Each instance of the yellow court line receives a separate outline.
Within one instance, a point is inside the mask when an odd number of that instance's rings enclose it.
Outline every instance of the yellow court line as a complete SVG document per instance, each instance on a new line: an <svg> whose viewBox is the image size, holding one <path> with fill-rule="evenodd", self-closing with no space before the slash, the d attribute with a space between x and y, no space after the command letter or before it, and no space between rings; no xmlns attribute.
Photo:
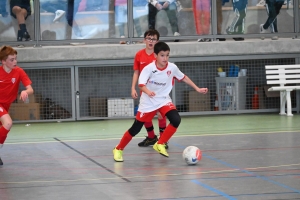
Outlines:
<svg viewBox="0 0 300 200"><path fill-rule="evenodd" d="M191 175L204 174L223 173L228 172L232 172L246 170L262 169L262 168L266 169L267 168L286 167L293 166L299 166L300 164L300 163L296 164L282 165L274 166L270 166L251 168L240 169L220 170L214 171L198 172L179 174L159 174L143 176L127 176L117 177L107 178L87 179L83 179L63 180L50 180L30 181L10 182L0 182L0 184L25 184L44 183L48 183L67 182L71 182L90 181L111 180L128 179L148 178L154 177L173 176Z"/></svg>
<svg viewBox="0 0 300 200"><path fill-rule="evenodd" d="M235 133L226 133L218 134L218 133L195 135L175 135L171 137L195 137L214 136L222 136L241 135L257 134L280 133L297 133L300 131L283 131L269 132L265 131L267 132L253 132ZM31 141L33 142L6 142L5 145L9 145L24 144L35 144L52 143L57 143L61 141L39 141L35 142ZM75 140L60 140L63 142L80 142L95 141L114 140L120 139L121 137L121 136L118 138L112 138L94 139ZM134 137L137 138L144 138L142 137Z"/></svg>

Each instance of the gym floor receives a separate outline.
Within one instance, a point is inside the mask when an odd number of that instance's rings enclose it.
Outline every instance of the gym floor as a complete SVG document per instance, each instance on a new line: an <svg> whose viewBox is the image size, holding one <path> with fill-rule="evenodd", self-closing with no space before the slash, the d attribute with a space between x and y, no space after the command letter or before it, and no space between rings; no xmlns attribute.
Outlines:
<svg viewBox="0 0 300 200"><path fill-rule="evenodd" d="M12 129L4 146L0 151L0 155L4 163L0 170L0 200L88 200L101 199L105 200L166 199L204 199L212 200L231 199L251 200L272 199L300 199L300 115L296 114L292 117L282 116L275 114L227 115L184 117L177 132L169 142L169 158L163 157L150 147L138 147L137 143L143 140L146 133L144 128L131 142L123 152L124 162L119 164L113 160L112 150L118 143L124 132L131 126L133 119L50 123L14 124ZM191 145L199 147L203 156L201 161L196 165L188 166L182 158L182 152L184 148ZM153 119L157 131L157 120Z"/></svg>

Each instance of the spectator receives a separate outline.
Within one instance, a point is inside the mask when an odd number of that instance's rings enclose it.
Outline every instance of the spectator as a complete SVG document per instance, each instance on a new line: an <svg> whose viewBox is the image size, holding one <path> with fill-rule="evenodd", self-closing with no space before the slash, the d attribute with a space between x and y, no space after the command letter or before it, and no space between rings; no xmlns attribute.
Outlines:
<svg viewBox="0 0 300 200"><path fill-rule="evenodd" d="M22 41L23 39L26 41L32 40L31 39L26 27L25 21L30 14L31 16L31 13L30 0L11 0L10 3L11 15L15 18L17 19L19 26L17 38L17 41Z"/></svg>
<svg viewBox="0 0 300 200"><path fill-rule="evenodd" d="M174 0L170 0L166 1L162 0L149 0L149 16L148 14L149 29L155 29L156 17L157 13L161 10L165 10L169 20L174 36L180 36L178 27L177 12L177 8L176 4ZM177 41L179 40L174 40Z"/></svg>
<svg viewBox="0 0 300 200"><path fill-rule="evenodd" d="M266 0L266 8L268 15L268 17L265 23L260 25L260 33L267 33L267 30L270 26L271 32L272 33L276 33L278 32L277 25L277 17L280 12L281 9L283 4L284 4L284 0ZM273 36L272 38L273 40L277 40L278 38L278 36Z"/></svg>
<svg viewBox="0 0 300 200"><path fill-rule="evenodd" d="M226 30L227 34L231 35L234 34L244 34L245 30L245 20L247 8L248 0L232 0L233 6L233 11L234 11L236 15L233 20L231 24ZM239 41L244 40L244 38L233 38L234 40Z"/></svg>
<svg viewBox="0 0 300 200"><path fill-rule="evenodd" d="M193 0L192 2L193 6L194 22L195 22L196 32L199 35L208 35L210 31L211 14L210 9L211 11L211 1L209 0ZM212 40L209 38L202 38L197 41L199 42L208 42Z"/></svg>

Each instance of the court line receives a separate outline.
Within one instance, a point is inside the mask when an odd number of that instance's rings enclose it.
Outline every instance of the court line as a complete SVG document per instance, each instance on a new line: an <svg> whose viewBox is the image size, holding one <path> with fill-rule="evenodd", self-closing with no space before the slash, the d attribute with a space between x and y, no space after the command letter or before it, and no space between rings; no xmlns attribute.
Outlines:
<svg viewBox="0 0 300 200"><path fill-rule="evenodd" d="M236 166L230 164L219 159L217 159L211 156L204 154L201 155L204 156L208 158L224 165L231 168L238 169L243 172L250 175L266 181L274 184L275 185L285 188L292 191L300 194L300 190L298 190L296 189L281 183L270 179L265 177L266 176L257 175L253 172L243 169L241 169Z"/></svg>
<svg viewBox="0 0 300 200"><path fill-rule="evenodd" d="M131 182L131 181L118 174L104 166L94 160L86 155L77 150L69 145L62 141L57 138L53 138L70 149L81 155L90 161L104 169L109 172L112 173L112 174L117 176L127 182Z"/></svg>
<svg viewBox="0 0 300 200"><path fill-rule="evenodd" d="M191 180L191 182L195 183L209 190L213 191L213 192L218 194L230 200L236 200L236 199L229 195L223 192L212 187L201 182L197 180Z"/></svg>
<svg viewBox="0 0 300 200"><path fill-rule="evenodd" d="M223 136L242 135L261 134L269 134L288 133L299 133L299 131L278 131L276 132L253 132L235 133L221 133L223 134L217 133L206 134L196 135L173 135L172 137L180 138L181 137L198 137L217 136ZM65 142L80 142L97 141L116 140L120 140L121 136L120 134L120 137L116 138L108 138L90 139L66 140L64 139ZM35 141L27 142L6 142L5 145L9 145L26 144L34 144L53 143L58 143L58 141L51 141L49 137L49 141L39 141L33 142ZM140 137L133 137L137 139L140 138L145 138L142 136Z"/></svg>
<svg viewBox="0 0 300 200"><path fill-rule="evenodd" d="M209 174L216 173L235 172L239 172L242 170L240 169L229 169L225 170L216 170L195 172L185 173L164 174L142 175L144 176L123 176L123 178L129 179L148 178L155 177L174 176L190 175ZM47 180L29 181L9 182L0 182L0 184L20 184L39 183L46 183L65 182L70 182L89 181L109 180L115 180L122 179L122 178L118 176L119 177L104 178L84 179L65 179ZM291 166L300 166L300 163L296 164L284 165L273 166L269 166L272 168L286 166L286 167ZM243 169L245 170L252 170L264 168L268 168L268 166L264 166L266 167L248 168ZM250 176L254 177L256 176L252 175Z"/></svg>

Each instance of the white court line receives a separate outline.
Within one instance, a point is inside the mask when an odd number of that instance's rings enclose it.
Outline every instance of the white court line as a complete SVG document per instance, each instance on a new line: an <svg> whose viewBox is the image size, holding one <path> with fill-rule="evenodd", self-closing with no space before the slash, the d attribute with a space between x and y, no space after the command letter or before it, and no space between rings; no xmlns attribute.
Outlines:
<svg viewBox="0 0 300 200"><path fill-rule="evenodd" d="M267 134L286 133L299 133L299 131L279 131L275 132L253 132L235 133L226 133L218 134L220 133L213 134L215 133L210 134L192 135L174 135L171 137L178 137L176 138L183 137L196 137L215 136L223 136L240 135L259 134ZM6 142L5 145L9 145L24 144L34 144L53 143L59 143L61 142L59 141L53 140L55 141L46 141L28 142ZM62 140L60 141L66 142L81 142L96 141L115 140L120 140L122 136L118 137L120 138L112 138L94 139L75 140ZM143 137L134 137L134 139L137 138L145 138Z"/></svg>
<svg viewBox="0 0 300 200"><path fill-rule="evenodd" d="M123 178L130 179L147 178L156 177L175 176L191 175L204 174L224 173L225 172L233 172L237 171L238 172L241 170L249 170L273 168L284 167L295 166L299 166L300 164L300 163L295 164L282 165L274 166L270 166L251 168L238 169L220 170L206 171L186 173L172 174L158 174L143 176L131 176L121 177ZM117 180L122 179L119 177L114 177L110 178L105 178L85 179L64 179L58 180L60 179L54 180L46 180L30 181L10 182L0 182L0 184L28 184L33 183L31 184L38 183L49 183L66 182L70 182L89 181L110 180Z"/></svg>

